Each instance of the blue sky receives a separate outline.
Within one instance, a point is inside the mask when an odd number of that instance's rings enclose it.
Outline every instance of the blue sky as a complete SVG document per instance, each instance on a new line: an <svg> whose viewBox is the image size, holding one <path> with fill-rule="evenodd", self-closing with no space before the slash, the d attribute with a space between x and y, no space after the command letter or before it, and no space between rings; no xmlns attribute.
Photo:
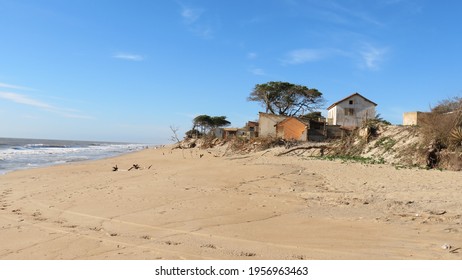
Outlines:
<svg viewBox="0 0 462 280"><path fill-rule="evenodd" d="M252 0L216 1L83 0L75 1L47 0L0 0L0 137L15 137L138 142L159 144L168 143L171 136L170 126L179 127L180 135L191 128L191 119L200 114L226 115L235 127L243 126L247 120L256 120L262 108L246 99L256 84L272 81L284 81L316 88L322 92L327 102L325 107L355 92L359 92L378 104L377 111L387 120L399 124L405 111L425 111L442 99L462 94L462 38L460 34L462 1L392 0Z"/></svg>

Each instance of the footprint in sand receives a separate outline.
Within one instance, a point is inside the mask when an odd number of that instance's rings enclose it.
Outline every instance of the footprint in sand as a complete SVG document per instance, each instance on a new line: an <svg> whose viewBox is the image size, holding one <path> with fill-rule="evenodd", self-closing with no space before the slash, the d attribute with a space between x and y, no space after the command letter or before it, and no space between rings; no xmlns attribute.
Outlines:
<svg viewBox="0 0 462 280"><path fill-rule="evenodd" d="M34 217L34 220L39 221L46 221L47 219L48 218L42 217L42 213L40 212L35 212L31 215Z"/></svg>
<svg viewBox="0 0 462 280"><path fill-rule="evenodd" d="M96 227L92 227L88 229L91 229L89 230L96 231L102 231L102 228Z"/></svg>
<svg viewBox="0 0 462 280"><path fill-rule="evenodd" d="M249 257L253 257L257 255L256 253L250 252L240 252L239 256Z"/></svg>
<svg viewBox="0 0 462 280"><path fill-rule="evenodd" d="M206 245L202 245L199 247L204 248L217 249L215 245L211 244L204 244Z"/></svg>
<svg viewBox="0 0 462 280"><path fill-rule="evenodd" d="M174 246L182 244L180 242L168 241L163 242L166 243L164 244L171 246L169 245L174 245Z"/></svg>
<svg viewBox="0 0 462 280"><path fill-rule="evenodd" d="M77 225L64 225L61 227L70 228L77 228Z"/></svg>

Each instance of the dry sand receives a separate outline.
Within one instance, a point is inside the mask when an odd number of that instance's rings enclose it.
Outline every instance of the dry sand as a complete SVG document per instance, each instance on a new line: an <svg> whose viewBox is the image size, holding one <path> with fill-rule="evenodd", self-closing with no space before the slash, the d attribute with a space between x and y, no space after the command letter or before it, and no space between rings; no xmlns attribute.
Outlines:
<svg viewBox="0 0 462 280"><path fill-rule="evenodd" d="M172 150L165 148L148 150L109 159L15 172L0 176L0 259L462 259L462 172L409 169L396 170L393 166L334 162L291 156L275 157L276 151L255 153L245 156L219 157L222 151L186 150ZM135 163L140 165L142 169L126 171ZM114 173L111 168L117 164L120 169Z"/></svg>

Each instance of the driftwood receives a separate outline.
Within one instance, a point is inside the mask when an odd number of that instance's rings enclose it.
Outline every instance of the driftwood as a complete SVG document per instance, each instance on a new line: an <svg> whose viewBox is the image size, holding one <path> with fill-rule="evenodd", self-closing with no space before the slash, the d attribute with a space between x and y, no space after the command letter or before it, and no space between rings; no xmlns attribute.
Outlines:
<svg viewBox="0 0 462 280"><path fill-rule="evenodd" d="M114 173L116 171L118 171L118 167L116 164L113 168Z"/></svg>
<svg viewBox="0 0 462 280"><path fill-rule="evenodd" d="M294 151L299 150L319 149L321 149L321 154L323 154L325 149L331 149L331 147L326 145L320 145L316 146L303 146L297 147L290 149L287 151L282 152L276 155L276 156L280 156L285 155Z"/></svg>
<svg viewBox="0 0 462 280"><path fill-rule="evenodd" d="M183 148L180 143L176 143L175 146L172 147L171 150L178 149L183 149Z"/></svg>
<svg viewBox="0 0 462 280"><path fill-rule="evenodd" d="M140 169L140 166L137 164L132 164L134 165L127 170L130 171L133 169L137 169L136 170Z"/></svg>

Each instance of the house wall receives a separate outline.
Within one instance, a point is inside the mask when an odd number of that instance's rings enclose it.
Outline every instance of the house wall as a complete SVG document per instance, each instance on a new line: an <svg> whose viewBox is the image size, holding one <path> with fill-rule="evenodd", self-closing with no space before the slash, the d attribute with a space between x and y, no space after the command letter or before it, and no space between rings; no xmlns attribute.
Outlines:
<svg viewBox="0 0 462 280"><path fill-rule="evenodd" d="M328 111L328 116L327 123L330 125L334 125L336 123L337 119L336 114L337 116L337 106L335 106L329 110Z"/></svg>
<svg viewBox="0 0 462 280"><path fill-rule="evenodd" d="M258 127L259 133L259 137L276 137L276 129L275 125L280 122L287 118L286 116L282 116L271 114L263 113L259 113L259 129Z"/></svg>
<svg viewBox="0 0 462 280"><path fill-rule="evenodd" d="M341 102L329 110L328 117L332 119L332 125L339 125L346 128L352 128L359 127L364 120L375 118L376 114L375 105L363 99L362 97L355 95L348 99ZM346 115L345 111L351 108L354 112L353 115ZM350 99L354 104L349 104Z"/></svg>
<svg viewBox="0 0 462 280"><path fill-rule="evenodd" d="M282 123L277 125L276 128L276 134L277 136L286 140L292 140L307 141L307 125L298 120L294 118L290 118L288 119Z"/></svg>
<svg viewBox="0 0 462 280"><path fill-rule="evenodd" d="M423 122L421 121L430 113L421 112L415 111L417 112L407 112L403 113L403 125L419 125Z"/></svg>
<svg viewBox="0 0 462 280"><path fill-rule="evenodd" d="M214 136L217 138L224 138L224 132L223 128L216 128L213 132Z"/></svg>

